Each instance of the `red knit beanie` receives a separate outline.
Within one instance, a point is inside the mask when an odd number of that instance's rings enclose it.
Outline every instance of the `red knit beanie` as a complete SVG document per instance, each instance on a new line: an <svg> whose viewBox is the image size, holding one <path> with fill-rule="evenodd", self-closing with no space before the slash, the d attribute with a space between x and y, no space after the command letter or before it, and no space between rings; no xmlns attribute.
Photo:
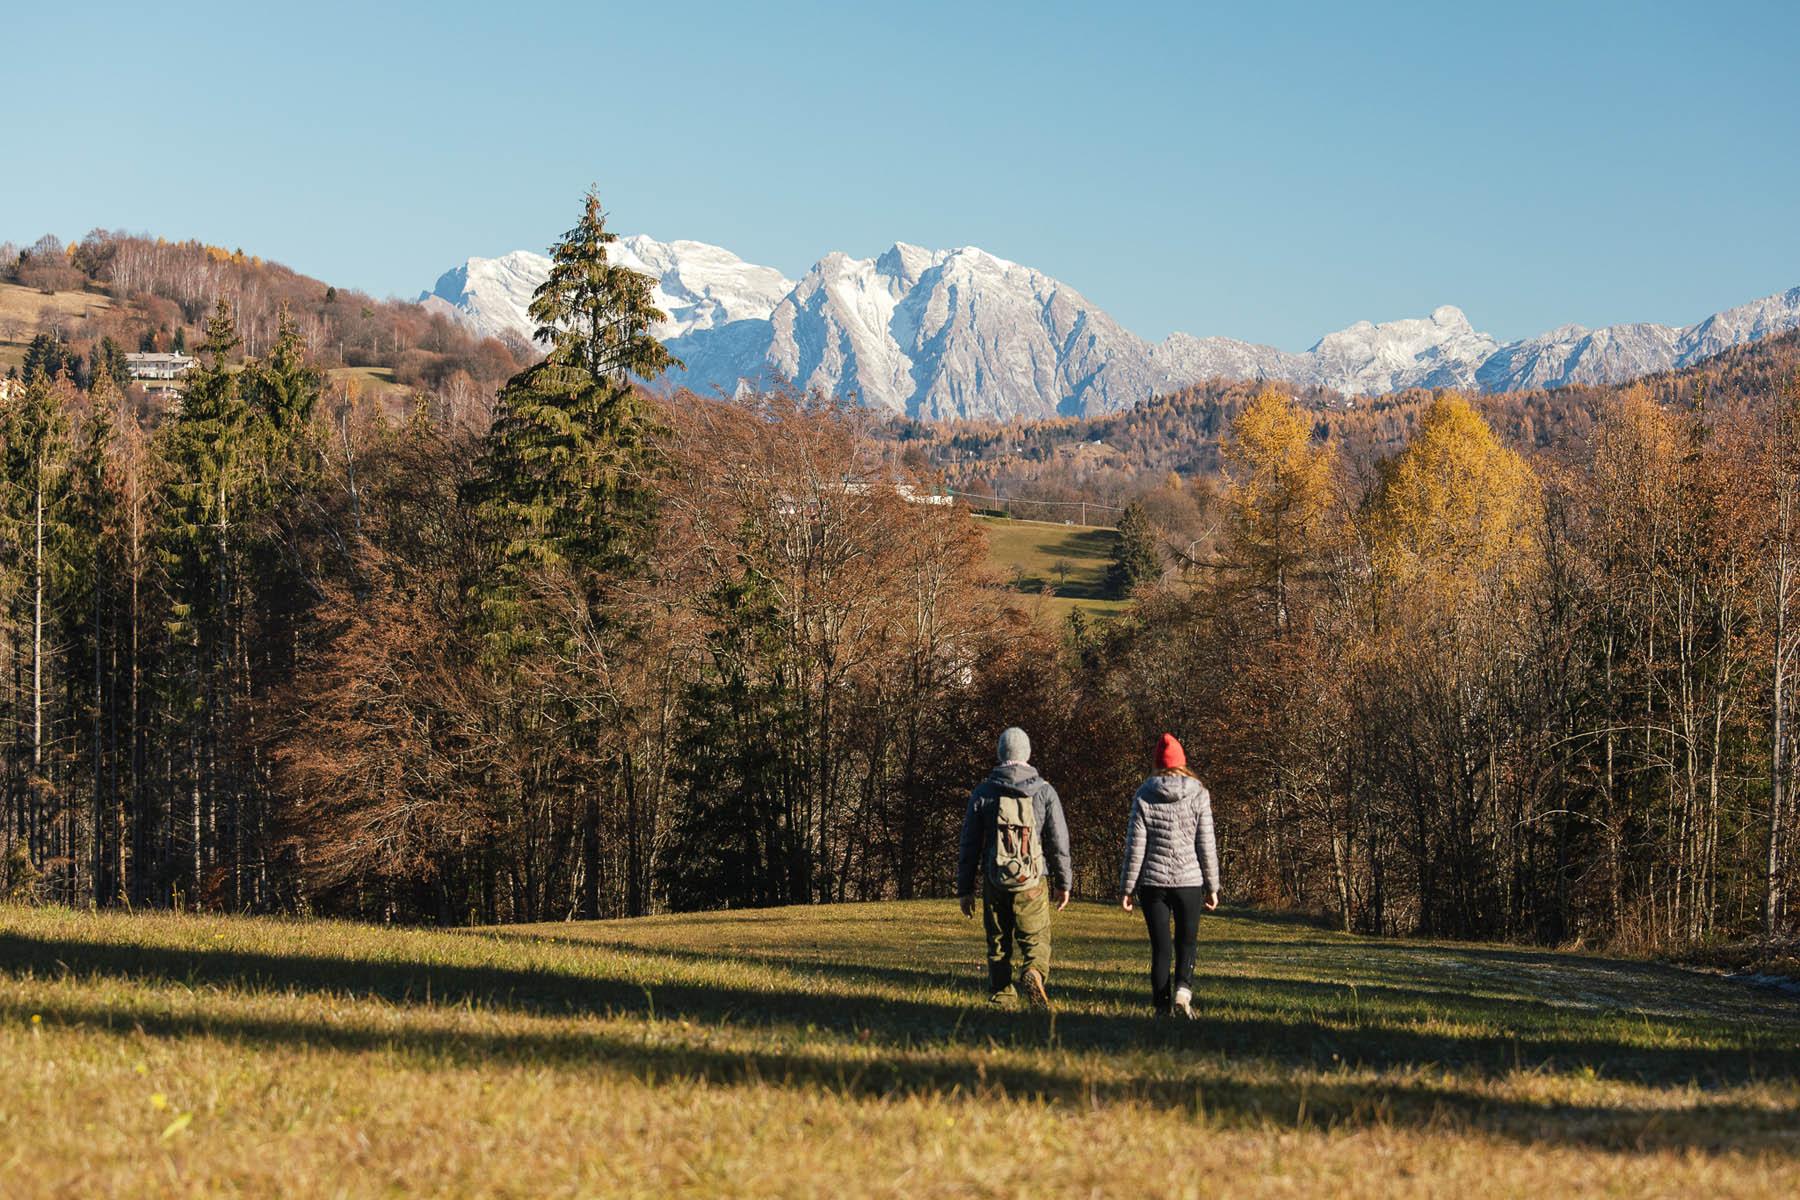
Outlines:
<svg viewBox="0 0 1800 1200"><path fill-rule="evenodd" d="M1156 759L1158 768L1163 769L1186 768L1187 760L1181 743L1171 734L1165 732L1160 738Z"/></svg>

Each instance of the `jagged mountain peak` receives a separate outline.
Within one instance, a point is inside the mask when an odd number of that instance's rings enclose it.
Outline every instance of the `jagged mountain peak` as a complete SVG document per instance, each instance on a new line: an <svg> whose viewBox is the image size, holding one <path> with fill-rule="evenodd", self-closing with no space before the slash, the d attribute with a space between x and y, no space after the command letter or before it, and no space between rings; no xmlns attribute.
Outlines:
<svg viewBox="0 0 1800 1200"><path fill-rule="evenodd" d="M669 382L709 393L778 386L825 392L887 411L925 418L1025 419L1113 411L1207 378L1269 379L1369 396L1417 386L1502 390L1621 380L1694 362L1731 346L1800 328L1800 287L1726 310L1683 328L1636 322L1594 329L1570 323L1534 338L1504 344L1475 327L1462 309L1445 303L1423 317L1354 322L1297 353L1230 338L1174 334L1160 344L1146 343L1066 283L972 245L940 250L899 241L869 259L832 250L795 281L707 243L632 235L615 244L619 260L657 279L657 299L671 319L657 331L686 365ZM525 306L549 267L544 256L521 251L491 259L473 258L444 275L421 300L487 333L531 332Z"/></svg>

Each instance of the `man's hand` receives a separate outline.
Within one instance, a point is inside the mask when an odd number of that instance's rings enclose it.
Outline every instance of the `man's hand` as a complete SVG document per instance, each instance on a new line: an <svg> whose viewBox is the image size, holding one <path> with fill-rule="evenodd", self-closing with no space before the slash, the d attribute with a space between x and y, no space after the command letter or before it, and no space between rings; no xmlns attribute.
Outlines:
<svg viewBox="0 0 1800 1200"><path fill-rule="evenodd" d="M1217 890L1209 893L1204 905L1206 911L1210 912L1217 909L1219 898Z"/></svg>
<svg viewBox="0 0 1800 1200"><path fill-rule="evenodd" d="M1071 897L1071 891L1067 888L1063 888L1054 893L1057 902L1056 905L1057 911L1063 910L1069 902Z"/></svg>
<svg viewBox="0 0 1800 1200"><path fill-rule="evenodd" d="M965 918L973 918L975 903L975 898L973 894L966 894L959 897L959 901L962 914Z"/></svg>
<svg viewBox="0 0 1800 1200"><path fill-rule="evenodd" d="M1134 896L1130 893L1123 893L1120 899L1120 906L1124 912L1129 913L1133 911L1134 905Z"/></svg>

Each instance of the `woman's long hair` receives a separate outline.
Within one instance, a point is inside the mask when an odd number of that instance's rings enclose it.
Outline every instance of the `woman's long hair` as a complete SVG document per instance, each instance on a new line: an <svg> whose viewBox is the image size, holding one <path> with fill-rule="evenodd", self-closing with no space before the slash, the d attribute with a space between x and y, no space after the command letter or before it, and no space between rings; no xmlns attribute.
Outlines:
<svg viewBox="0 0 1800 1200"><path fill-rule="evenodd" d="M1198 777L1186 767L1167 767L1157 769L1153 774L1157 776L1182 776L1198 781Z"/></svg>

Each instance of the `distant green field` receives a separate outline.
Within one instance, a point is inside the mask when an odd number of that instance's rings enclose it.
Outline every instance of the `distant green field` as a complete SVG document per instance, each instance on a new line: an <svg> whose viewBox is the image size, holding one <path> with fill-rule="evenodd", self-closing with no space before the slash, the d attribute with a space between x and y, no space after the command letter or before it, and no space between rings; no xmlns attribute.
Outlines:
<svg viewBox="0 0 1800 1200"><path fill-rule="evenodd" d="M1652 964L1513 947L1355 938L1250 910L1204 920L1194 1022L1156 1020L1147 1009L1142 921L1103 903L1078 902L1055 920L1051 1014L986 1005L980 927L936 900L456 931L414 931L297 920L82 913L0 906L0 1196L633 1196L958 1197L1065 1196L1787 1196L1800 1189L1800 1004L1746 986Z"/></svg>
<svg viewBox="0 0 1800 1200"><path fill-rule="evenodd" d="M1128 603L1107 597L1105 579L1118 534L1112 529L982 516L977 518L989 538L989 562L1017 591L1037 597L1048 587L1054 593L1043 600L1047 615L1061 621L1071 608L1079 608L1091 616L1112 616L1124 611Z"/></svg>

